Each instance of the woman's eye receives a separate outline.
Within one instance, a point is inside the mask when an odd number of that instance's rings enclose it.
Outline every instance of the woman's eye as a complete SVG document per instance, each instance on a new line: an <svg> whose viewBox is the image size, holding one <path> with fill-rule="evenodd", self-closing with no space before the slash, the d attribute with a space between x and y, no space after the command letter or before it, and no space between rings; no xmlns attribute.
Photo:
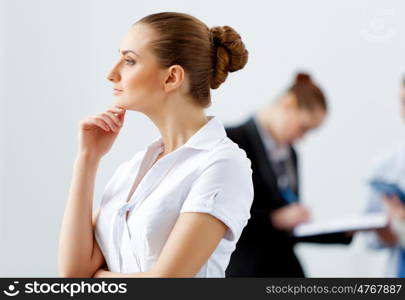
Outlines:
<svg viewBox="0 0 405 300"><path fill-rule="evenodd" d="M126 59L124 60L126 63L127 64L132 65L136 63L132 60Z"/></svg>

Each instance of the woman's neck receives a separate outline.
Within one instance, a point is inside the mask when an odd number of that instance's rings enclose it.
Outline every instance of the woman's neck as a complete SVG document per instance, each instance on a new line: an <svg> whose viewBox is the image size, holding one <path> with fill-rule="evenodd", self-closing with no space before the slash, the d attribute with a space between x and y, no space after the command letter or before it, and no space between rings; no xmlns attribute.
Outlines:
<svg viewBox="0 0 405 300"><path fill-rule="evenodd" d="M193 99L181 99L170 99L169 101L165 101L166 105L162 108L152 113L148 113L147 115L159 130L164 144L164 153L160 156L163 156L175 150L179 147L186 143L188 139L192 136L202 127L208 122L208 118L205 115L203 108L197 104L194 104Z"/></svg>
<svg viewBox="0 0 405 300"><path fill-rule="evenodd" d="M283 146L283 144L280 140L275 129L275 125L274 122L276 122L277 118L277 112L278 114L276 107L270 105L262 109L257 112L257 118L260 124L265 131L266 133L270 134L273 139L275 142L277 147L282 146Z"/></svg>

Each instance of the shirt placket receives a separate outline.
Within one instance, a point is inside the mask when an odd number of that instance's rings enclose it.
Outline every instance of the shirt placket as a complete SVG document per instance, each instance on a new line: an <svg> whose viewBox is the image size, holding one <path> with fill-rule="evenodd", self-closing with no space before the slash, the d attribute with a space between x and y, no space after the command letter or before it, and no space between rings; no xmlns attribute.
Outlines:
<svg viewBox="0 0 405 300"><path fill-rule="evenodd" d="M126 216L127 212L129 213L133 210L137 210L140 206L157 187L174 166L180 153L173 153L173 156L165 160L163 158L154 165L145 176L140 183L138 187L134 192L134 194L130 202L126 203L119 208L114 223L114 247L119 259L119 269L121 273L123 269L123 258L121 252L121 246L124 233L130 239ZM134 253L138 266L138 268L141 272L141 266L139 262L139 258Z"/></svg>

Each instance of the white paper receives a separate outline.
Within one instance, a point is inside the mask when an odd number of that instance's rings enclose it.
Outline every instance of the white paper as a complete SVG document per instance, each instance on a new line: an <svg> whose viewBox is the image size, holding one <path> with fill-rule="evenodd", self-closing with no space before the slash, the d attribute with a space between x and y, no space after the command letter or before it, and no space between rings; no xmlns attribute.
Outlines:
<svg viewBox="0 0 405 300"><path fill-rule="evenodd" d="M325 220L317 220L299 225L294 228L293 233L296 237L314 235L338 232L342 232L358 230L363 230L380 228L385 227L388 223L388 215L385 213L366 213L353 215L338 217Z"/></svg>

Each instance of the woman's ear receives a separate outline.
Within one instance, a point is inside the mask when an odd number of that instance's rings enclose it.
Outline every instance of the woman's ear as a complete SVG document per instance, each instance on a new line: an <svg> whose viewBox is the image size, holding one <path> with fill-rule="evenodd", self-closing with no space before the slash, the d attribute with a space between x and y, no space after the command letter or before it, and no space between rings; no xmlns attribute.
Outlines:
<svg viewBox="0 0 405 300"><path fill-rule="evenodd" d="M166 92L170 92L180 87L184 81L185 77L185 73L183 68L179 65L172 65L174 66L170 66L167 70L167 74L164 83L164 91Z"/></svg>
<svg viewBox="0 0 405 300"><path fill-rule="evenodd" d="M292 93L289 92L285 94L282 99L281 104L284 109L287 109L298 108L298 101L296 96Z"/></svg>

